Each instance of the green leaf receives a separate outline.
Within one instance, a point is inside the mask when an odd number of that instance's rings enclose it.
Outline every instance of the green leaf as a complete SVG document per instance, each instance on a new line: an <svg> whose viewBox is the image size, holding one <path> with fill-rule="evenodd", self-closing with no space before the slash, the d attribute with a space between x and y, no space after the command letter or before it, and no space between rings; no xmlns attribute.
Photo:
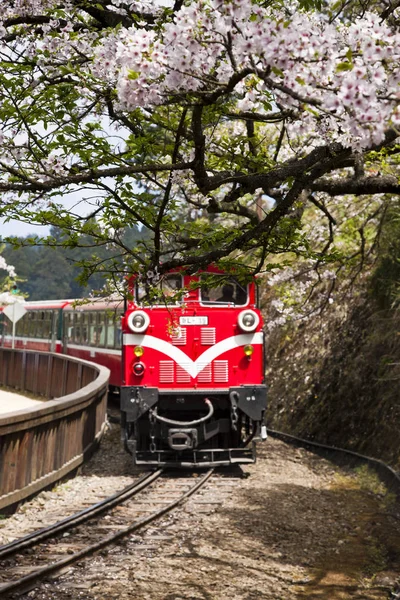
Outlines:
<svg viewBox="0 0 400 600"><path fill-rule="evenodd" d="M135 80L139 78L140 75L141 74L132 70L129 70L128 74L128 78L131 80Z"/></svg>
<svg viewBox="0 0 400 600"><path fill-rule="evenodd" d="M338 72L351 71L354 67L353 63L349 62L341 62L343 63L339 63L336 68L336 72Z"/></svg>
<svg viewBox="0 0 400 600"><path fill-rule="evenodd" d="M275 66L272 66L271 69L274 74L278 76L283 78L284 76L284 72L282 70Z"/></svg>

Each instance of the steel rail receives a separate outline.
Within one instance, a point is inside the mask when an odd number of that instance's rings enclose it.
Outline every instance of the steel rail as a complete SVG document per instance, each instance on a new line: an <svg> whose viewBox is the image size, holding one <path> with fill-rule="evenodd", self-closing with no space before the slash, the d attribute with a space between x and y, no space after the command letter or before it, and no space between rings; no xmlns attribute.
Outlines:
<svg viewBox="0 0 400 600"><path fill-rule="evenodd" d="M293 445L297 445L308 449L316 453L320 453L326 456L329 455L329 459L333 462L333 455L343 458L347 457L347 463L352 462L356 462L359 464L366 464L375 470L381 481L387 485L390 491L393 491L400 501L400 472L396 472L391 466L378 459L361 454L357 452L336 446L332 446L303 438L284 432L268 428L267 431L270 436L274 438L279 439ZM120 423L120 417L114 416L114 422ZM251 438L245 441L247 445Z"/></svg>
<svg viewBox="0 0 400 600"><path fill-rule="evenodd" d="M164 471L162 468L152 473L147 473L141 477L136 481L122 490L103 500L90 506L85 509L49 526L33 532L4 545L0 546L0 560L9 556L23 549L30 547L63 531L69 528L92 518L98 514L115 506L132 497L158 478Z"/></svg>
<svg viewBox="0 0 400 600"><path fill-rule="evenodd" d="M45 577L68 566L116 541L125 536L141 528L169 512L184 502L200 488L206 483L215 470L210 468L196 484L177 499L153 513L134 522L125 528L107 536L76 553L73 554L62 560L37 570L21 578L2 585L0 585L0 598L5 593L20 590Z"/></svg>
<svg viewBox="0 0 400 600"><path fill-rule="evenodd" d="M400 500L400 474L391 467L379 459L367 456L354 451L313 441L268 428L267 431L270 436L281 440L290 444L300 446L319 454L323 455L333 462L343 462L345 459L346 464L353 463L368 465L375 470L378 476Z"/></svg>

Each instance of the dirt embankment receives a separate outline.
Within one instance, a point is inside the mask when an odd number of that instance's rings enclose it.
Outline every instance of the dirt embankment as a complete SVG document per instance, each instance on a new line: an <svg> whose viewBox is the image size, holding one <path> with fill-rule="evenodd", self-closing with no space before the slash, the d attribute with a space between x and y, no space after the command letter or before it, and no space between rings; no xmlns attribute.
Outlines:
<svg viewBox="0 0 400 600"><path fill-rule="evenodd" d="M398 432L400 428L400 311L378 310L369 297L352 302L349 306L334 306L321 316L306 323L286 327L268 337L267 350L267 380L269 387L269 399L268 422L269 426L325 443L354 450L383 460L400 470L400 449L398 439Z"/></svg>

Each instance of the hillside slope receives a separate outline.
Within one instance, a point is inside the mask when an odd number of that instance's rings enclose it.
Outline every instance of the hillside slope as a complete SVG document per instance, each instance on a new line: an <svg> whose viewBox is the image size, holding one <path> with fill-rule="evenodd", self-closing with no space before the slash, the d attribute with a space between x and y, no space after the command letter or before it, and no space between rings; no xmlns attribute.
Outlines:
<svg viewBox="0 0 400 600"><path fill-rule="evenodd" d="M369 292L342 306L330 307L322 316L296 326L288 325L269 336L267 343L267 381L269 388L268 426L321 442L353 450L381 459L400 470L400 446L399 442L400 416L400 310L381 309Z"/></svg>

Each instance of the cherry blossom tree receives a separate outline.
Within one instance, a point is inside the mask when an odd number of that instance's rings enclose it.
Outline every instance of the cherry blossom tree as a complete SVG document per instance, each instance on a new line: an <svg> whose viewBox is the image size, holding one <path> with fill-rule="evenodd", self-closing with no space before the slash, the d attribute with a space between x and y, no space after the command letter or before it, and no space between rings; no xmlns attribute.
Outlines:
<svg viewBox="0 0 400 600"><path fill-rule="evenodd" d="M8 264L2 255L0 254L0 305L6 304L12 302L10 301L15 301L15 297L13 297L13 287L17 281L16 274L14 266ZM4 250L4 243L0 247L0 253Z"/></svg>
<svg viewBox="0 0 400 600"><path fill-rule="evenodd" d="M82 234L91 236L95 244L111 244L119 249L119 256L110 263L97 263L97 269L135 271L158 276L170 268L181 267L194 270L211 262L229 266L247 265L255 272L274 271L281 262L276 256L302 258L306 271L312 260L318 279L331 270L324 264L350 252L342 247L346 227L353 223L351 255L364 259L379 232L379 220L392 196L398 194L400 49L399 10L395 2L329 3L234 0L201 0L164 7L157 3L115 0L92 3L79 0L0 0L1 74L0 188L2 195L1 215L34 223L54 225L69 233L64 245L79 245ZM121 233L126 226L139 226L147 233L133 246L127 246Z"/></svg>

